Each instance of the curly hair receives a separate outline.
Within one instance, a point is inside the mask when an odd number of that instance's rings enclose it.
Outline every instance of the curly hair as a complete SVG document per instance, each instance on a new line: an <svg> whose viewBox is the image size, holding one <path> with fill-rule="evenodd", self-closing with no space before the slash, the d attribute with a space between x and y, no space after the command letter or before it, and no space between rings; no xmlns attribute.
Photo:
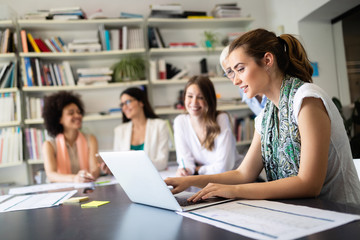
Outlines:
<svg viewBox="0 0 360 240"><path fill-rule="evenodd" d="M62 116L63 109L68 105L73 103L76 104L80 111L81 115L85 114L83 102L81 100L79 95L71 92L65 91L60 91L56 93L45 97L44 98L44 104L42 116L43 116L44 120L45 127L49 134L54 137L64 131L63 125L59 123Z"/></svg>

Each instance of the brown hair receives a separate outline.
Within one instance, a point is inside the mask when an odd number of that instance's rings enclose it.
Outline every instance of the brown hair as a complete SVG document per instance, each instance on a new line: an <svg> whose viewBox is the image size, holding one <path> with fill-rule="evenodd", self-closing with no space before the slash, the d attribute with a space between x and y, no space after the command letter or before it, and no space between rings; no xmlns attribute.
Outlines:
<svg viewBox="0 0 360 240"><path fill-rule="evenodd" d="M282 34L279 38L272 32L262 29L255 29L244 34L232 42L229 48L229 54L237 48L242 47L248 55L254 58L256 63L261 67L261 62L266 52L272 53L275 57L279 68L283 73L300 79L306 82L312 82L312 77L313 69L308 58L305 50L299 40L289 34Z"/></svg>
<svg viewBox="0 0 360 240"><path fill-rule="evenodd" d="M151 106L147 96L147 92L146 91L136 87L132 87L125 89L120 95L120 99L122 95L126 94L134 98L138 101L143 103L144 107L143 108L144 113L146 118L154 119L159 117L160 116L156 115L152 107ZM130 120L130 118L129 120L123 112L122 115L123 123L129 122Z"/></svg>
<svg viewBox="0 0 360 240"><path fill-rule="evenodd" d="M200 144L207 149L211 151L214 147L214 143L215 139L220 133L220 127L216 120L217 116L222 112L216 110L217 106L216 96L215 89L213 84L209 78L204 76L194 76L189 79L186 85L184 91L184 98L185 98L187 90L189 86L194 84L198 86L205 100L206 104L206 108L204 112L203 118L205 123L206 133L205 140Z"/></svg>

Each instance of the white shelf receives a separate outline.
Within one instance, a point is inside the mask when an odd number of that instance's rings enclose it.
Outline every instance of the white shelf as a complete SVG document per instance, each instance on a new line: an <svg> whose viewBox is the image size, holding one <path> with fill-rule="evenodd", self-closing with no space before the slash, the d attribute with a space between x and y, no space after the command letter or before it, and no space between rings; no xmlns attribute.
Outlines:
<svg viewBox="0 0 360 240"><path fill-rule="evenodd" d="M225 18L203 19L195 19L163 18L148 18L147 22L149 26L154 26L164 28L184 28L188 29L195 28L222 28L225 26L229 28L245 28L249 26L254 20L253 18Z"/></svg>
<svg viewBox="0 0 360 240"><path fill-rule="evenodd" d="M20 121L11 121L9 122L0 122L0 128L5 127L11 127L20 126Z"/></svg>
<svg viewBox="0 0 360 240"><path fill-rule="evenodd" d="M107 59L116 58L122 55L135 54L143 54L147 53L145 48L140 49L116 50L107 51L91 52L59 52L55 53L51 52L42 52L38 53L34 52L26 53L20 53L20 57L40 58L47 59L84 59L89 60L89 58L92 58L97 60L102 59Z"/></svg>
<svg viewBox="0 0 360 240"><path fill-rule="evenodd" d="M23 162L21 161L17 161L19 162L5 163L0 164L0 168L4 168L8 167L19 166L23 164Z"/></svg>
<svg viewBox="0 0 360 240"><path fill-rule="evenodd" d="M141 26L145 23L143 19L118 19L114 18L112 19L101 19L83 20L85 19L79 20L18 20L18 23L21 28L25 28L28 30L36 29L37 30L42 29L40 30L49 31L74 30L79 29L84 30L97 29L100 25L104 25L107 27L117 27L121 25L132 26Z"/></svg>
<svg viewBox="0 0 360 240"><path fill-rule="evenodd" d="M157 79L158 80L153 80L150 82L154 85L184 85L187 83L188 79L179 79L175 80L167 79L163 80ZM228 78L224 77L211 77L210 80L214 83L231 83L231 82Z"/></svg>
<svg viewBox="0 0 360 240"><path fill-rule="evenodd" d="M17 88L2 88L1 90L0 88L0 93L5 93L16 92L20 90Z"/></svg>
<svg viewBox="0 0 360 240"><path fill-rule="evenodd" d="M13 22L11 21L13 20L0 20L0 27L5 28L13 28L14 26Z"/></svg>
<svg viewBox="0 0 360 240"><path fill-rule="evenodd" d="M28 159L27 162L29 165L44 164L44 161L42 160L36 160Z"/></svg>
<svg viewBox="0 0 360 240"><path fill-rule="evenodd" d="M0 56L0 61L7 61L16 60L16 56L15 53L1 53Z"/></svg>
<svg viewBox="0 0 360 240"><path fill-rule="evenodd" d="M112 114L104 115L98 114L94 114L92 115L86 115L83 117L83 121L85 122L98 121L111 120L118 119L122 119L122 114ZM45 121L41 118L39 119L25 119L24 122L26 125L30 125L43 124L44 122Z"/></svg>
<svg viewBox="0 0 360 240"><path fill-rule="evenodd" d="M126 87L135 86L148 85L148 81L146 80L137 80L139 81L134 81L122 82L112 83L101 85L87 85L81 86L75 85L77 86L41 86L23 87L23 91L26 92L54 92L62 90L88 90L107 89L122 88Z"/></svg>
<svg viewBox="0 0 360 240"><path fill-rule="evenodd" d="M190 48L151 48L149 51L150 56L155 56L159 55L163 56L176 55L195 55L199 54L203 55L207 54L211 55L212 54L220 54L224 47L217 47L213 49L208 49L200 47L194 47Z"/></svg>

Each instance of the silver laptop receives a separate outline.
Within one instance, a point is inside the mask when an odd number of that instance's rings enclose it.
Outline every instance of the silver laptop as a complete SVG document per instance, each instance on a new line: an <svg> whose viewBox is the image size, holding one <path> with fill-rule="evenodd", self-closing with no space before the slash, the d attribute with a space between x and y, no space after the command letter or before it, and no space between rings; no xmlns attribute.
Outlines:
<svg viewBox="0 0 360 240"><path fill-rule="evenodd" d="M218 198L211 198L197 203L187 202L187 198L195 193L189 192L184 192L174 195L173 195L155 167L144 151L122 151L120 152L100 152L100 155L115 177L131 201L137 203L143 204L176 211L187 211L204 207L224 202L230 201L230 199Z"/></svg>

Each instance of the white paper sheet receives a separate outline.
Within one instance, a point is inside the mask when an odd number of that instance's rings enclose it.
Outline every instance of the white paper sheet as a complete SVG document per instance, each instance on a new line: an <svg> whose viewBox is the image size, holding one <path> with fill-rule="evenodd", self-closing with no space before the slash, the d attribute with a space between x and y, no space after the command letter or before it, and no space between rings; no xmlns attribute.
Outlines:
<svg viewBox="0 0 360 240"><path fill-rule="evenodd" d="M56 190L70 188L90 188L100 186L115 184L117 184L117 182L113 176L105 176L97 179L96 182L80 183L58 183L40 184L23 187L15 188L13 188L9 190L9 194L24 194L40 192Z"/></svg>
<svg viewBox="0 0 360 240"><path fill-rule="evenodd" d="M347 214L302 206L299 206L277 202L261 200L240 200L213 206L188 212L179 212L181 215L203 222L249 237L257 239L295 239L342 225L352 221L360 219L360 215Z"/></svg>
<svg viewBox="0 0 360 240"><path fill-rule="evenodd" d="M0 212L5 212L21 210L34 209L39 208L50 207L59 205L62 201L66 200L72 196L77 193L77 190L73 190L71 191L59 192L28 195L15 196L0 204Z"/></svg>
<svg viewBox="0 0 360 240"><path fill-rule="evenodd" d="M8 199L9 198L10 198L14 195L0 195L0 203Z"/></svg>

